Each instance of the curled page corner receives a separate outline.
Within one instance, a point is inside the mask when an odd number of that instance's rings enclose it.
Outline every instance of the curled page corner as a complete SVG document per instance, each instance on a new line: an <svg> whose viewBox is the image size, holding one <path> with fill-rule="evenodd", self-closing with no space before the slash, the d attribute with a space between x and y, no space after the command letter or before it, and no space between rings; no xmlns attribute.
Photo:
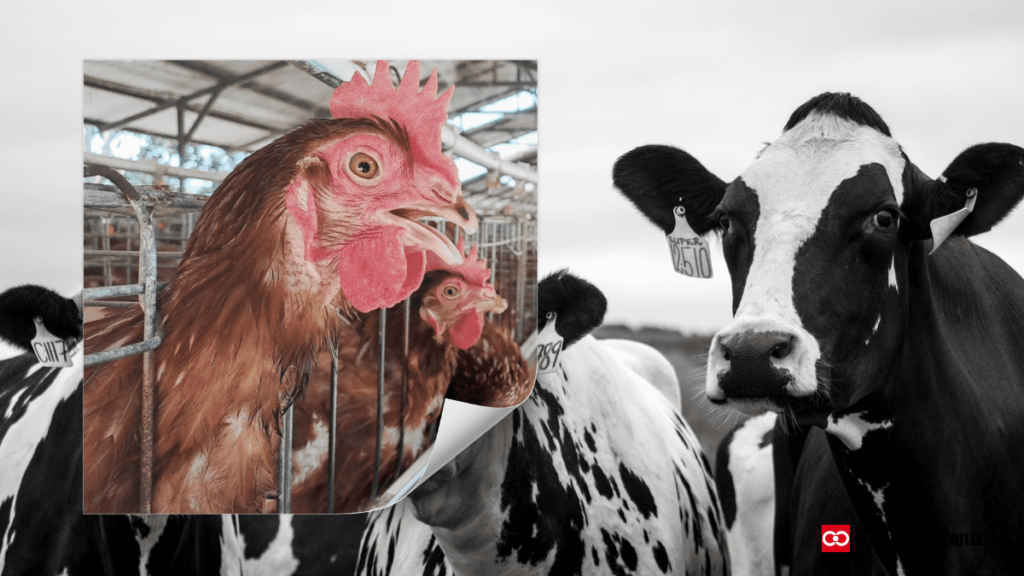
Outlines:
<svg viewBox="0 0 1024 576"><path fill-rule="evenodd" d="M488 407L446 398L438 426L437 436L432 446L412 463L377 499L368 511L378 510L392 506L402 501L417 487L442 468L527 400L528 396L521 402L513 407ZM534 388L537 380L537 333L535 330L521 347L522 354L529 361Z"/></svg>
<svg viewBox="0 0 1024 576"><path fill-rule="evenodd" d="M493 408L447 399L439 423L437 436L432 447L414 461L412 465L383 492L372 505L370 511L388 507L400 502L420 484L439 470L513 411L516 407Z"/></svg>

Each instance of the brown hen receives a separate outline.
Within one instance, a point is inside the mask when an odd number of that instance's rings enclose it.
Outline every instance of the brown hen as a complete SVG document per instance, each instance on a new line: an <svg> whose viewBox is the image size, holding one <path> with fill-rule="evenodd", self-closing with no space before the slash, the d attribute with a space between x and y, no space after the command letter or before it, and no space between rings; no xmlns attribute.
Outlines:
<svg viewBox="0 0 1024 576"><path fill-rule="evenodd" d="M451 89L436 100L436 71L419 92L419 64L411 61L399 88L392 87L387 62L379 62L372 86L357 76L337 89L330 104L334 119L314 119L249 156L225 179L208 201L190 239L176 276L158 298L163 344L153 353L156 372L152 493L153 513L221 513L263 511L266 493L275 492L278 424L282 409L303 390L327 340L344 332L342 316L393 306L419 287L425 271L425 250L453 264L462 261L453 244L442 235L415 220L425 216L442 216L472 231L477 221L463 198L454 162L442 154L440 137ZM86 369L84 408L85 513L136 513L142 510L139 468L142 358L135 356ZM143 312L132 307L86 325L87 354L142 340Z"/></svg>
<svg viewBox="0 0 1024 576"><path fill-rule="evenodd" d="M432 426L439 420L445 394L456 368L458 351L473 345L481 334L483 314L504 312L507 305L487 281L490 273L473 248L462 266L449 266L428 255L428 271L420 288L410 298L409 352L406 393L402 393L404 354L404 314L401 306L388 311L386 325L384 427L379 483L382 492L396 477L400 444L404 469L433 444ZM376 444L380 314L373 313L343 330L339 347L339 382L337 451L334 512L358 512L370 509ZM327 512L327 452L330 406L329 369L312 378L306 397L296 402L293 473L292 510L296 513ZM330 354L321 353L319 366L330 366Z"/></svg>

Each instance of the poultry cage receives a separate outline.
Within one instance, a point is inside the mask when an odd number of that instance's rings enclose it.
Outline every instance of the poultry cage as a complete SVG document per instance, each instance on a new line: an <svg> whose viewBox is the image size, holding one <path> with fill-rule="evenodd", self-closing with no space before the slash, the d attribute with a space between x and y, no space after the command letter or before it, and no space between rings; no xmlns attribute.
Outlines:
<svg viewBox="0 0 1024 576"><path fill-rule="evenodd" d="M160 344L158 325L159 312L156 295L173 276L207 197L175 193L164 187L134 187L119 172L103 166L86 164L85 176L107 179L115 185L87 181L84 218L84 265L86 322L103 316L112 308L142 306L145 313L144 341L125 344L115 349L86 355L86 367L143 353L143 399L141 476L143 513L151 513L154 373L151 354ZM487 261L494 289L508 301L510 309L500 315L489 314L488 321L499 324L521 346L536 329L536 220L531 216L481 215L477 232L464 238L467 250L476 244L479 258ZM292 436L293 412L290 406L283 415L278 477L277 510L284 513L291 511L290 495L293 445ZM391 492L404 495L419 476L408 471L423 471L426 460L399 464L394 483L410 481L411 485ZM423 219L454 241L465 232L441 218ZM330 442L328 488L334 489L334 451L337 422L333 417L329 426ZM374 473L373 498L389 486L379 485L379 441ZM408 314L408 300L388 309L370 314ZM383 333L378 394L383 390L384 364ZM378 438L382 427L382 411L378 409ZM337 402L337 382L332 382L333 400ZM337 377L337 365L332 363L331 374ZM327 498L329 509L333 502L333 494ZM408 340L408 315L404 326Z"/></svg>

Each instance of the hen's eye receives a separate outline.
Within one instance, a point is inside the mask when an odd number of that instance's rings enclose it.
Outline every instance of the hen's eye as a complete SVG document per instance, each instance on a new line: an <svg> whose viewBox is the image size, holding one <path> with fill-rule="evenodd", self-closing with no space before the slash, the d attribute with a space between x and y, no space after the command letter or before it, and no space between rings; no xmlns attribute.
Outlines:
<svg viewBox="0 0 1024 576"><path fill-rule="evenodd" d="M895 215L889 210L882 210L874 215L873 220L873 224L880 229L887 230L893 227L896 221Z"/></svg>
<svg viewBox="0 0 1024 576"><path fill-rule="evenodd" d="M349 162L349 167L352 173L361 178L370 179L376 177L379 172L379 167L377 161L367 154L361 152L353 155Z"/></svg>
<svg viewBox="0 0 1024 576"><path fill-rule="evenodd" d="M449 285L442 288L442 293L446 298L453 299L459 296L459 289L453 285Z"/></svg>

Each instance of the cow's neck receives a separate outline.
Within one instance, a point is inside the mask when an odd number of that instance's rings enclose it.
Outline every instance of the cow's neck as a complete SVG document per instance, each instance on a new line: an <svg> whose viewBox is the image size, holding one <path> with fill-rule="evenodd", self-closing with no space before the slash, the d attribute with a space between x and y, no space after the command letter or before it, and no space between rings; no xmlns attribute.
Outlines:
<svg viewBox="0 0 1024 576"><path fill-rule="evenodd" d="M892 460L897 457L894 451L894 432L899 422L890 383L899 380L907 333L907 308L909 297L907 278L908 252L900 245L894 253L882 293L877 300L876 319L868 333L856 335L850 352L834 369L832 377L845 392L832 402L842 407L813 422L825 430L832 454L858 518L868 533L877 555L891 575L899 574L903 566L893 543L890 517L886 513L892 499L891 490L895 477Z"/></svg>
<svg viewBox="0 0 1024 576"><path fill-rule="evenodd" d="M854 405L829 417L826 431L831 433L830 446L848 493L879 557L894 575L906 567L926 570L953 569L994 561L991 548L948 545L950 534L1022 533L1024 520L1007 506L991 506L993 493L1005 502L1024 500L1024 488L991 471L1013 465L1024 474L1024 449L1017 440L1024 435L1024 373L1017 360L1024 357L1024 341L1017 333L1024 316L1021 279L998 259L961 239L953 239L929 257L930 243L912 244L900 282L900 310L891 323L899 330L884 336L888 353L877 356L892 368L851 374L855 377L877 379L871 383L855 382L870 390ZM989 565L998 572L1002 565Z"/></svg>

